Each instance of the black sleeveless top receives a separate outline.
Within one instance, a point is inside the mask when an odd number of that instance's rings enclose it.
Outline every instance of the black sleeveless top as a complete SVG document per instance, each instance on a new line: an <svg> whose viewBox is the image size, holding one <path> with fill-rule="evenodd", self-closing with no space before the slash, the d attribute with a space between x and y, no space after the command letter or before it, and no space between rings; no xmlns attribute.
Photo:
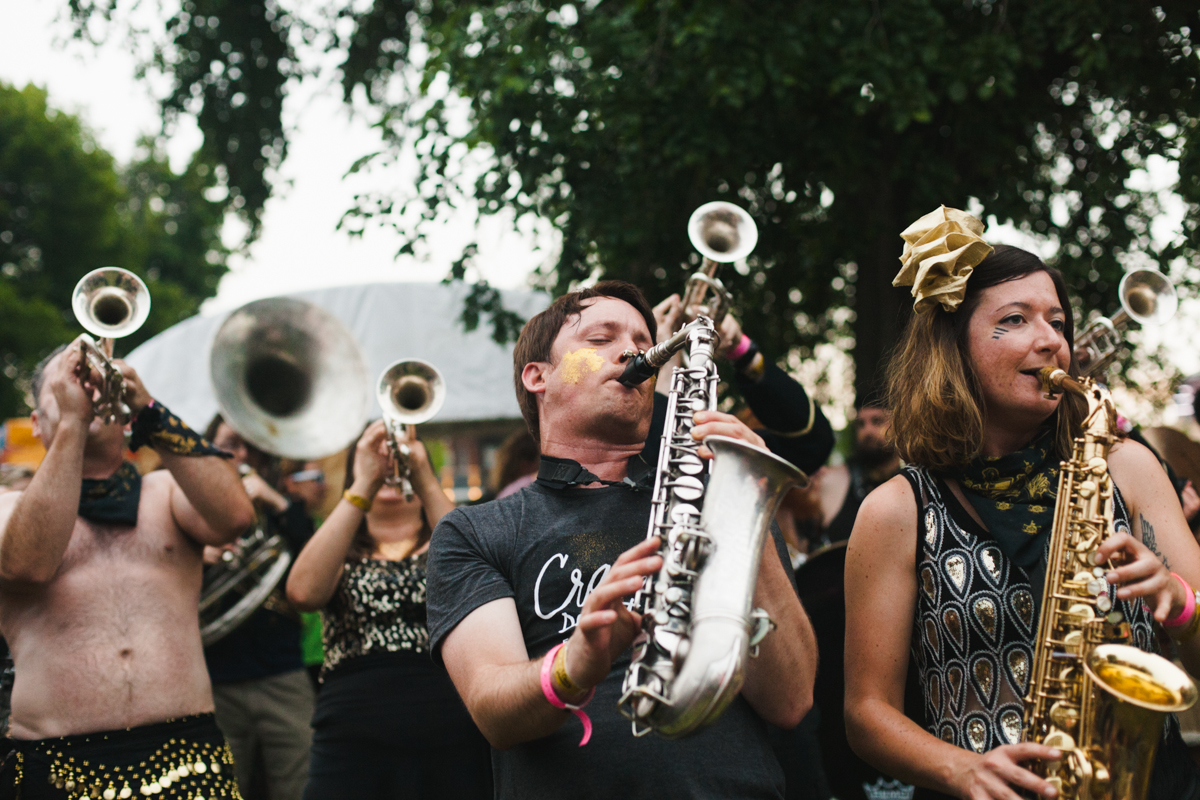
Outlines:
<svg viewBox="0 0 1200 800"><path fill-rule="evenodd" d="M1029 687L1037 623L1035 591L1026 572L1008 559L993 539L967 512L948 488L925 469L909 466L901 471L913 489L918 509L917 606L911 652L923 694L923 719L909 711L932 734L949 743L979 753L1022 740L1024 699ZM1175 715L1168 715L1149 797L1167 799L1200 795L1200 782L1193 780L1196 770L1183 745ZM1151 613L1139 602L1116 600L1114 587L1109 586L1109 598L1130 623L1133 645L1146 652L1158 653ZM1118 490L1114 487L1114 530L1131 532L1128 511Z"/></svg>
<svg viewBox="0 0 1200 800"><path fill-rule="evenodd" d="M835 543L849 539L855 523L858 511L867 495L881 484L869 480L863 467L853 460L847 463L849 482L841 508L822 533L828 541L821 544Z"/></svg>

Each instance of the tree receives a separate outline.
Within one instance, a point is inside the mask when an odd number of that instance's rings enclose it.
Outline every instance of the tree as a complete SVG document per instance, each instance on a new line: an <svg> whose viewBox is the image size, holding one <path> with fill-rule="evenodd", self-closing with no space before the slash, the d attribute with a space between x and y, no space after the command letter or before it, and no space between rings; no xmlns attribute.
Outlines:
<svg viewBox="0 0 1200 800"><path fill-rule="evenodd" d="M148 141L136 162L120 170L75 116L52 110L45 91L32 85L20 90L0 82L0 302L0 356L3 360L3 376L0 380L0 415L8 416L23 412L31 368L48 352L81 332L70 309L71 293L78 279L93 268L115 265L129 269L146 279L152 296L152 314L145 327L119 344L121 352L196 311L201 300L215 293L217 280L225 270L226 251L218 237L228 199L209 201L204 193L218 188L213 168L196 158L182 175L176 175Z"/></svg>
<svg viewBox="0 0 1200 800"><path fill-rule="evenodd" d="M168 112L189 97L210 147L248 203L269 190L267 162L248 172L222 156L220 144L244 129L278 133L279 88L304 74L295 63L312 41L340 54L344 96L364 98L392 146L382 154L365 154L360 167L387 166L406 145L415 148L422 171L415 187L386 187L361 199L345 220L350 227L381 222L411 233L413 243L444 205L475 204L485 214L505 209L550 219L564 236L561 257L539 277L556 292L598 273L633 280L655 297L680 289L683 274L676 266L689 250L683 231L690 210L713 197L740 201L758 220L761 241L744 274L726 274L751 331L772 357L840 335L839 320L853 325L858 390L868 387L906 312L907 296L889 285L898 267L899 231L937 205L972 206L1059 245L1058 262L1086 310L1114 308L1117 278L1134 261L1169 266L1190 283L1194 244L1187 235L1157 250L1149 237L1149 222L1160 212L1154 195L1132 189L1129 176L1156 155L1178 162L1187 234L1200 223L1200 149L1196 145L1200 64L1190 34L1199 19L1193 3L1131 4L1108 0L1093 3L909 0L887 3L729 3L718 0L568 3L389 0L339 5L337 13L306 23L277 3L226 4L223 0L187 0L160 34L157 65L175 79ZM100 13L114 14L121 0L69 0L82 30ZM462 162L471 151L491 154L490 166L470 187L460 186ZM495 295L479 283L473 310L496 311ZM271 80L231 70L268 51L253 59ZM472 277L469 256L452 268L454 278ZM284 152L276 137L269 152Z"/></svg>

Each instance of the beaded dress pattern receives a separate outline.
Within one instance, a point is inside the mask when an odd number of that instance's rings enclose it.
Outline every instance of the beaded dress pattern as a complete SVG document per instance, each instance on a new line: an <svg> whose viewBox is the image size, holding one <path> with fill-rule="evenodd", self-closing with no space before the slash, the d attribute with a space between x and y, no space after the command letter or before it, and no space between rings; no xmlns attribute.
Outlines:
<svg viewBox="0 0 1200 800"><path fill-rule="evenodd" d="M322 612L325 659L322 669L322 677L348 659L381 652L398 652L429 653L426 598L426 554L397 561L369 558L347 562L335 594Z"/></svg>
<svg viewBox="0 0 1200 800"><path fill-rule="evenodd" d="M918 507L917 612L911 648L924 695L924 711L928 732L951 744L980 753L1022 740L1024 696L1028 693L1037 621L1033 589L1025 571L1011 562L991 538L982 538L962 529L949 514L937 484L927 470L909 466L902 471L914 489ZM1116 600L1114 587L1109 586L1109 597L1130 623L1133 645L1146 652L1157 652L1153 637L1153 619L1141 604ZM1115 486L1114 528L1119 532L1131 532L1127 509Z"/></svg>

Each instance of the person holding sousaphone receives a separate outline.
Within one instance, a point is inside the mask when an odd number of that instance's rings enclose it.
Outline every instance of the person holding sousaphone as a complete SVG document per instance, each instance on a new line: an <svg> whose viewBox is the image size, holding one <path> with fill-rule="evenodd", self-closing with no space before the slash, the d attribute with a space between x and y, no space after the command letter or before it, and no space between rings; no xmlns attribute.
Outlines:
<svg viewBox="0 0 1200 800"><path fill-rule="evenodd" d="M1021 248L986 244L978 218L944 206L905 229L901 271L894 284L914 287L915 310L887 368L894 446L909 466L865 498L846 554L846 730L859 756L887 774L918 786L918 797L942 794L973 800L1071 796L1141 798L1132 768L1150 779L1149 798L1177 800L1200 797L1200 782L1171 714L1195 700L1195 689L1184 674L1156 655L1155 631L1170 634L1184 663L1200 667L1200 609L1192 587L1200 585L1200 554L1165 473L1147 448L1113 436L1114 413L1102 388L1074 394L1079 372L1070 299L1061 274ZM1119 701L1124 690L1128 721L1150 712L1150 733L1112 753L1119 731L1090 715ZM1127 664L1156 664L1155 672L1131 671L1127 685L1100 682L1116 662L1103 660L1120 647ZM907 706L903 700L910 657L919 678L921 702ZM1124 762L1124 753L1155 745L1153 764ZM1029 722L1051 701L1049 736ZM1129 643L1093 646L1093 637ZM1087 630L1066 630L1068 618Z"/></svg>
<svg viewBox="0 0 1200 800"><path fill-rule="evenodd" d="M323 613L325 658L313 727L313 747L305 796L308 800L422 798L491 798L492 788L488 746L458 697L446 671L430 659L426 611L426 562L432 529L453 506L437 480L424 445L416 438L415 423L431 418L441 405L444 391L439 373L423 361L398 361L380 377L378 394L386 417L369 425L347 458L343 497L298 557L287 582L287 597L297 609Z"/></svg>
<svg viewBox="0 0 1200 800"><path fill-rule="evenodd" d="M314 691L303 662L300 618L282 596L287 570L312 534L312 523L302 501L291 502L278 491L281 459L315 459L341 450L357 435L365 421L368 398L366 365L354 336L336 317L311 303L294 298L280 297L256 300L234 311L223 323L215 336L210 361L212 382L221 412L210 425L212 438L230 451L243 472L243 484L260 512L257 524L226 552L211 551L213 564L206 569L201 605L206 657L214 688L218 722L227 735L237 763L239 783L245 795L261 786L270 800L298 800L303 795L312 740L311 721L315 703Z"/></svg>
<svg viewBox="0 0 1200 800"><path fill-rule="evenodd" d="M303 794L312 739L310 723L315 704L315 692L304 665L301 645L302 627L298 613L287 604L280 585L268 592L264 601L220 638L205 644L205 658L212 684L217 720L234 753L241 792L249 798L258 784L270 800L300 800ZM231 453L259 517L252 535L261 530L265 536L279 535L288 554L298 554L313 533L313 524L302 502L289 500L276 489L279 460L247 442L218 413L206 430L206 435L222 450ZM249 555L243 551L254 544L243 539L222 548L205 547L204 562L222 570L222 557Z"/></svg>
<svg viewBox="0 0 1200 800"><path fill-rule="evenodd" d="M239 798L230 752L212 716L213 702L202 655L197 615L202 546L229 543L253 521L253 510L235 472L221 453L157 402L132 368L111 356L111 337L129 334L145 319L150 299L141 281L127 271L112 268L89 273L76 289L76 312L85 327L104 338L98 344L86 336L48 356L34 371L32 425L48 452L27 489L0 495L0 630L12 648L16 670L9 744L0 779L0 797L126 799L138 795ZM153 447L165 468L142 477L124 457L126 427L131 431L130 448Z"/></svg>

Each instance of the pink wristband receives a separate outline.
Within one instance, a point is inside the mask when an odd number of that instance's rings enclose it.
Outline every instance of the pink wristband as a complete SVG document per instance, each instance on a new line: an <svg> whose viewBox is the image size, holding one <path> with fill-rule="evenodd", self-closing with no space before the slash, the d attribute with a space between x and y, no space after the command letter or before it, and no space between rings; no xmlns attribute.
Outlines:
<svg viewBox="0 0 1200 800"><path fill-rule="evenodd" d="M1194 592L1186 581L1177 574L1172 572L1171 575L1181 583L1184 588L1186 597L1185 606L1178 616L1167 620L1163 623L1164 627L1181 627L1191 620L1196 608L1196 597Z"/></svg>
<svg viewBox="0 0 1200 800"><path fill-rule="evenodd" d="M735 361L742 356L749 350L752 343L751 338L743 334L737 345L733 347L727 352L725 357L731 361Z"/></svg>
<svg viewBox="0 0 1200 800"><path fill-rule="evenodd" d="M591 700L595 692L594 686L584 697L581 702L576 705L569 705L559 698L554 689L551 675L555 658L558 652L566 643L555 646L546 654L541 665L540 676L541 687L547 701L557 708L567 710L579 718L583 726L584 732L579 744L580 748L589 742L592 731L592 724L587 714L582 710Z"/></svg>

